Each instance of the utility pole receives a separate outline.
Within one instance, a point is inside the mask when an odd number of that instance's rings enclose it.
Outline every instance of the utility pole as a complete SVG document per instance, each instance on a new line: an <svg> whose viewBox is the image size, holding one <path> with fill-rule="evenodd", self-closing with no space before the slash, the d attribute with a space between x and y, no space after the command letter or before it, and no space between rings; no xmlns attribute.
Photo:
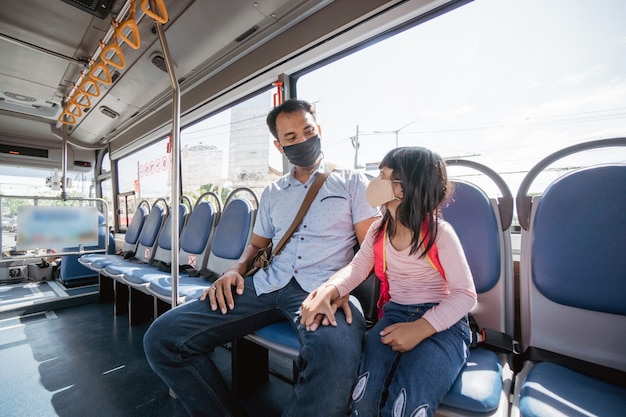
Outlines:
<svg viewBox="0 0 626 417"><path fill-rule="evenodd" d="M411 122L405 125L400 128L395 130L383 131L375 131L372 133L381 134L390 133L394 133L395 135L395 147L397 148L399 145L399 133L404 129L414 123L414 121L411 121Z"/></svg>
<svg viewBox="0 0 626 417"><path fill-rule="evenodd" d="M415 121L411 121L411 122L398 129L394 131L395 133L395 147L398 148L399 144L398 136L400 131L412 124Z"/></svg>
<svg viewBox="0 0 626 417"><path fill-rule="evenodd" d="M355 150L354 165L354 169L358 169L359 168L358 161L358 152L360 147L359 136L359 127L357 124L356 129L356 134L355 136L351 136L350 138L352 145Z"/></svg>

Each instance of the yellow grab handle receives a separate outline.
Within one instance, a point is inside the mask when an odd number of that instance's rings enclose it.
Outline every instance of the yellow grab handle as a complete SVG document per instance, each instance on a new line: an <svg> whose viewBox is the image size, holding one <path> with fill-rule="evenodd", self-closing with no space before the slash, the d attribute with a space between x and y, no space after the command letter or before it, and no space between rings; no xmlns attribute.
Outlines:
<svg viewBox="0 0 626 417"><path fill-rule="evenodd" d="M92 97L96 97L100 95L100 92L99 87L97 81L92 78L88 75L78 87L78 91ZM95 92L91 92L90 89L93 85Z"/></svg>
<svg viewBox="0 0 626 417"><path fill-rule="evenodd" d="M70 99L69 103L84 108L91 108L91 105L89 97L90 96L85 93L80 91L78 91L76 95L75 95ZM83 99L86 100L86 103L82 103Z"/></svg>
<svg viewBox="0 0 626 417"><path fill-rule="evenodd" d="M82 110L80 106L70 100L67 104L64 113L66 113L73 116L80 117L82 116Z"/></svg>
<svg viewBox="0 0 626 417"><path fill-rule="evenodd" d="M111 74L110 73L104 62L100 61L90 69L89 74L91 79L101 82L106 85L111 84L112 82ZM96 76L96 70L100 69L102 71ZM104 74L104 78L100 77Z"/></svg>
<svg viewBox="0 0 626 417"><path fill-rule="evenodd" d="M101 60L107 64L119 69L123 69L126 65L125 59L122 50L114 37L112 44L106 45L105 47L103 43L100 44L103 46L100 56ZM106 54L113 50L113 54L108 58L107 58ZM117 55L119 63L112 59Z"/></svg>
<svg viewBox="0 0 626 417"><path fill-rule="evenodd" d="M133 14L132 16L115 28L114 35L121 39L133 49L138 49L140 46L140 36L138 27ZM130 28L130 33L134 39L134 42L126 36L123 32L125 28Z"/></svg>
<svg viewBox="0 0 626 417"><path fill-rule="evenodd" d="M60 118L56 119L62 124L73 125L77 122L76 121L75 117L71 114L65 111L58 117Z"/></svg>
<svg viewBox="0 0 626 417"><path fill-rule="evenodd" d="M159 10L160 14L154 12L148 8L148 0L141 0L140 5L145 14L151 17L156 21L162 24L167 23L168 19L168 14L163 0L154 0L156 8Z"/></svg>

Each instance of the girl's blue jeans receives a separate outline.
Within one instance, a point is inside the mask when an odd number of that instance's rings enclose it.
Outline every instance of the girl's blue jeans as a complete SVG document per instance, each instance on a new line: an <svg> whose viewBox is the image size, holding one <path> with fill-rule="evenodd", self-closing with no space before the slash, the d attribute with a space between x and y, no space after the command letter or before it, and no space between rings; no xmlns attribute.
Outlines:
<svg viewBox="0 0 626 417"><path fill-rule="evenodd" d="M384 315L366 335L358 382L353 392L352 401L352 417L419 417L432 416L441 401L451 387L467 360L471 335L466 316L448 329L430 336L408 352L395 352L388 346L381 342L380 331L394 323L415 321L436 304L403 305L389 302L384 305Z"/></svg>
<svg viewBox="0 0 626 417"><path fill-rule="evenodd" d="M235 308L222 315L220 311L212 311L208 301L197 301L186 303L163 314L154 321L144 336L144 348L148 362L154 370L176 394L189 414L193 416L244 416L245 412L233 396L209 353L216 347L238 339L273 322L288 319L296 330L302 347L298 361L299 374L290 404L284 411L283 416L304 417L343 417L349 414L350 394L357 376L365 327L364 317L352 304L353 318L352 324L347 324L343 312L337 311L337 327L323 326L313 332L306 331L299 323L299 310L302 302L308 294L293 279L286 287L271 293L257 296L251 279L246 277L244 295L234 295Z"/></svg>

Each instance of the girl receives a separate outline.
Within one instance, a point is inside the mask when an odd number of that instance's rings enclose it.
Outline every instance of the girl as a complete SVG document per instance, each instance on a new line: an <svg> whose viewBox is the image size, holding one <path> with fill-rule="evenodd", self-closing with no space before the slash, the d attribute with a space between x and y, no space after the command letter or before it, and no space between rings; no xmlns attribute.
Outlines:
<svg viewBox="0 0 626 417"><path fill-rule="evenodd" d="M313 332L320 322L335 324L334 313L344 297L366 278L373 267L381 282L381 296L379 300L379 321L366 335L358 382L352 394L352 415L362 417L376 416L411 417L432 416L465 364L469 352L470 334L467 315L476 302L476 294L471 273L459 240L451 225L440 218L438 209L450 191L444 161L436 154L422 147L404 147L391 150L380 163L380 176L369 183L367 190L368 202L374 207L380 206L383 216L371 226L361 247L351 263L332 276L329 281L311 293L302 304L301 323Z"/></svg>

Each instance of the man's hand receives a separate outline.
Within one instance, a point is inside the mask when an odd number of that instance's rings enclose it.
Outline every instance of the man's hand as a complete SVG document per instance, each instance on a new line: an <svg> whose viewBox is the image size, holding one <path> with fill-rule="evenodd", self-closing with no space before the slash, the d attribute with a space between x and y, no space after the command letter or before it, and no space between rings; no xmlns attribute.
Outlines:
<svg viewBox="0 0 626 417"><path fill-rule="evenodd" d="M200 301L205 301L208 297L212 311L217 310L218 306L222 314L227 314L228 309L233 310L234 308L234 300L232 292L232 287L235 287L236 294L241 295L244 291L244 278L238 273L234 271L228 271L214 282L212 286L205 290L200 297Z"/></svg>

